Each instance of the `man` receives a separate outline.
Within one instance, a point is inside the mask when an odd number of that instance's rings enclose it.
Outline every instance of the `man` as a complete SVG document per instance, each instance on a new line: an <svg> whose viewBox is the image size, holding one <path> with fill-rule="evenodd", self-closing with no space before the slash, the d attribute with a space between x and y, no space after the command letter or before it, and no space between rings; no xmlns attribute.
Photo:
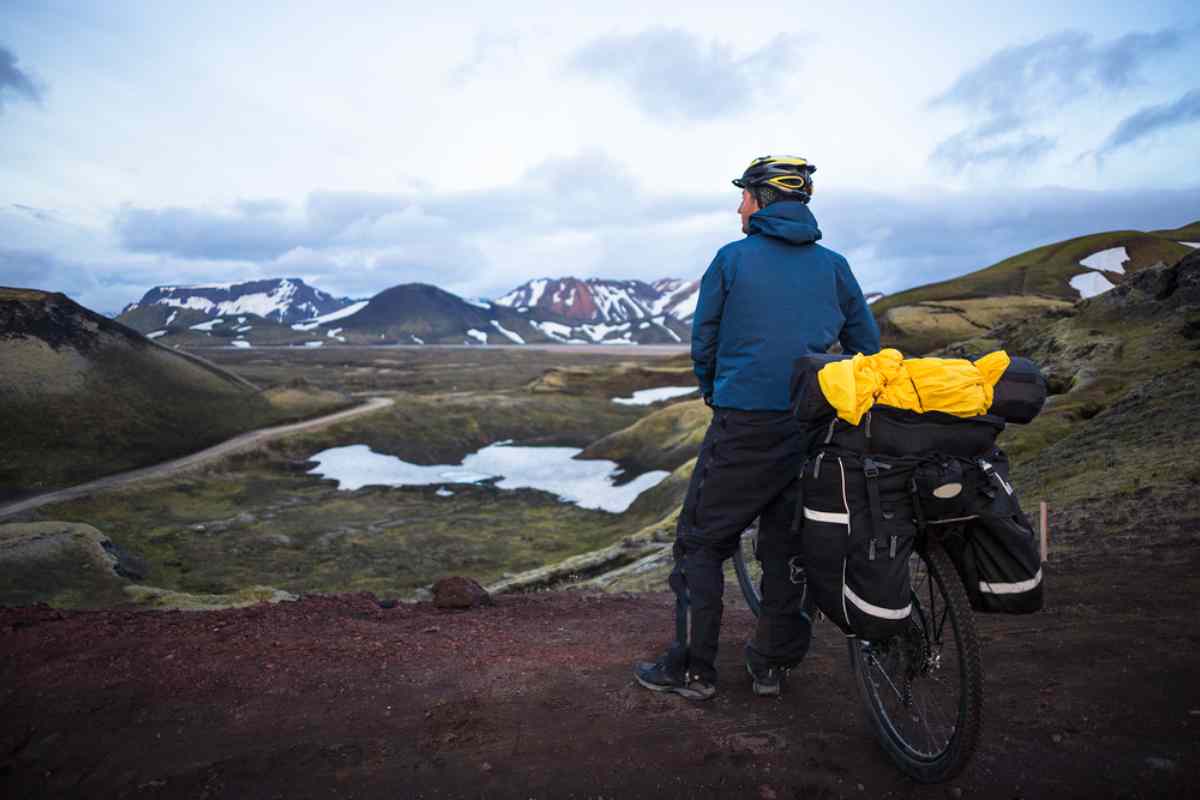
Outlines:
<svg viewBox="0 0 1200 800"><path fill-rule="evenodd" d="M743 190L739 212L746 237L722 247L702 278L693 326L691 353L702 394L715 413L701 447L678 523L670 585L676 596L676 641L660 660L635 664L635 678L645 687L703 701L714 696L717 677L715 663L722 613L723 563L738 549L741 532L759 516L758 554L763 567L763 605L754 637L745 647L746 662L756 695L778 696L783 674L806 655L811 635L810 602L805 596L799 535L790 531L798 483L795 478L805 456L801 425L789 411L789 383L794 359L809 353L824 353L838 340L846 353L879 351L879 330L845 258L815 243L822 236L808 207L815 167L799 157L765 157L754 160L734 184Z"/></svg>

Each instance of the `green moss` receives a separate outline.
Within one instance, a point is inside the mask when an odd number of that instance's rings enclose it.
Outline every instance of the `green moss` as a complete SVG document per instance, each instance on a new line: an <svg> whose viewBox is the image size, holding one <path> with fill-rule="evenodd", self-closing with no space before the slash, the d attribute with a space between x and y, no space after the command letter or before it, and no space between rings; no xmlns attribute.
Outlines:
<svg viewBox="0 0 1200 800"><path fill-rule="evenodd" d="M124 591L132 603L156 609L198 610L215 610L227 608L239 608L262 603L276 603L296 600L298 596L267 586L252 586L227 594L196 594L166 590L156 587L135 585L126 587Z"/></svg>

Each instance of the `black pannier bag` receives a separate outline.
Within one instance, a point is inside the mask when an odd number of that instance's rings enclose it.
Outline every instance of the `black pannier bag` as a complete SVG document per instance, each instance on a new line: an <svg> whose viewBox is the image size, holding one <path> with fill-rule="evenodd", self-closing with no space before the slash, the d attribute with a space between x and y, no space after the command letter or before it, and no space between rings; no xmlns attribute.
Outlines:
<svg viewBox="0 0 1200 800"><path fill-rule="evenodd" d="M908 563L916 533L911 482L917 460L868 456L837 450L821 450L805 464L795 526L803 525L803 554L808 583L817 607L846 633L869 639L883 639L902 633L908 624L912 605Z"/></svg>
<svg viewBox="0 0 1200 800"><path fill-rule="evenodd" d="M1012 357L1009 365L995 386L992 404L988 413L1002 418L1009 422L1021 424L1029 423L1040 413L1046 400L1048 392L1047 382L1039 368L1032 360L1020 357Z"/></svg>
<svg viewBox="0 0 1200 800"><path fill-rule="evenodd" d="M803 422L825 422L836 413L827 400L819 385L818 373L827 364L849 359L853 356L839 354L809 354L794 360L790 383L791 408L794 415Z"/></svg>
<svg viewBox="0 0 1200 800"><path fill-rule="evenodd" d="M970 502L965 515L956 517L928 518L925 523L931 531L944 525L942 541L962 580L973 609L980 612L1019 614L1036 612L1044 607L1044 594L1038 538L1021 508L1009 480L1008 459L998 448L985 458L976 459L968 471L974 473L973 486L969 491ZM922 490L920 508L927 513L931 506Z"/></svg>
<svg viewBox="0 0 1200 800"><path fill-rule="evenodd" d="M1003 418L989 414L965 418L942 412L932 411L922 413L883 405L875 405L864 416L859 425L854 426L837 417L830 418L821 439L821 443L856 451L901 457L935 453L971 458L987 453L994 449L997 436L1005 429Z"/></svg>
<svg viewBox="0 0 1200 800"><path fill-rule="evenodd" d="M790 384L791 409L793 414L802 425L805 452L810 452L818 446L830 421L836 418L835 409L830 405L820 387L817 373L827 364L852 358L848 355L810 354L794 360Z"/></svg>

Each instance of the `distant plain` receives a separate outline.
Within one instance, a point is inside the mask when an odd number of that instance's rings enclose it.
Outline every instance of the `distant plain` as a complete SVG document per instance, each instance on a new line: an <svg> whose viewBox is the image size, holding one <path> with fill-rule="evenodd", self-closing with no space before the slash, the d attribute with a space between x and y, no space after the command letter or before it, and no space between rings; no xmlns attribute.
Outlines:
<svg viewBox="0 0 1200 800"><path fill-rule="evenodd" d="M360 444L415 464L455 464L482 447L507 440L519 445L583 447L646 416L653 409L615 404L612 399L649 386L685 385L693 380L686 359L643 348L564 346L555 348L410 347L242 350L204 349L203 356L258 385L355 397L384 396L396 401L391 408L321 429L285 437L255 451L232 456L191 473L40 508L19 519L84 522L97 528L142 566L144 584L187 593L230 594L250 586L269 586L294 592L367 590L381 597L408 597L443 574L464 573L486 582L609 545L671 514L682 489L671 479L645 493L623 514L585 509L543 491L498 489L491 483L339 489L334 482L309 474L312 455L328 448ZM578 378L568 386L544 384L542 375L555 367ZM105 606L118 598L98 595L93 602Z"/></svg>

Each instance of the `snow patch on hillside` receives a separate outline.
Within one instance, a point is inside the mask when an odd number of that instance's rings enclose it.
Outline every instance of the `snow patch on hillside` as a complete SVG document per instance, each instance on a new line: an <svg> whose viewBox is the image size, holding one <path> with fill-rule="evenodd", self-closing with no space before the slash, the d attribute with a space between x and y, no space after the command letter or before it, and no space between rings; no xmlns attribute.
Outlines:
<svg viewBox="0 0 1200 800"><path fill-rule="evenodd" d="M542 322L529 320L531 326L540 330L546 335L554 340L566 343L571 342L572 329L568 326L559 323L551 322Z"/></svg>
<svg viewBox="0 0 1200 800"><path fill-rule="evenodd" d="M239 339L232 341L232 347L240 349L249 349L252 347L251 343L243 339Z"/></svg>
<svg viewBox="0 0 1200 800"><path fill-rule="evenodd" d="M517 344L525 344L525 340L516 333L505 328L496 320L491 320L491 324L499 332Z"/></svg>
<svg viewBox="0 0 1200 800"><path fill-rule="evenodd" d="M488 344L488 333L474 329L469 329L466 333L481 344Z"/></svg>
<svg viewBox="0 0 1200 800"><path fill-rule="evenodd" d="M158 330L146 334L146 338L155 339L162 336L168 332L165 330Z"/></svg>
<svg viewBox="0 0 1200 800"><path fill-rule="evenodd" d="M205 298L192 296L184 299L169 297L161 299L158 304L179 308L197 310L209 313L215 312L216 304Z"/></svg>
<svg viewBox="0 0 1200 800"><path fill-rule="evenodd" d="M1074 276L1069 281L1070 286L1078 291L1083 299L1090 298L1114 288L1114 286L1102 273L1093 271Z"/></svg>
<svg viewBox="0 0 1200 800"><path fill-rule="evenodd" d="M686 320L690 318L695 314L698 298L698 286L695 292L679 302L671 311L672 315L681 320Z"/></svg>
<svg viewBox="0 0 1200 800"><path fill-rule="evenodd" d="M1191 248L1196 249L1200 249L1200 242L1193 242L1183 241L1179 243Z"/></svg>
<svg viewBox="0 0 1200 800"><path fill-rule="evenodd" d="M212 331L214 326L223 322L223 318L219 317L208 321L190 326L190 329L194 330L207 332Z"/></svg>
<svg viewBox="0 0 1200 800"><path fill-rule="evenodd" d="M619 404L635 406L648 405L668 399L688 395L699 391L696 386L688 386L684 387L664 387L635 391L631 397L624 397L612 398L612 402Z"/></svg>
<svg viewBox="0 0 1200 800"><path fill-rule="evenodd" d="M1079 263L1083 266L1096 270L1101 270L1120 274L1124 274L1124 263L1128 261L1129 257L1125 247L1117 247L1100 251L1082 259Z"/></svg>
<svg viewBox="0 0 1200 800"><path fill-rule="evenodd" d="M358 301L336 311L306 320L293 326L293 329L302 330L308 330L318 325L343 319L356 313L367 305L369 301ZM307 325L310 327L298 328L296 325Z"/></svg>

